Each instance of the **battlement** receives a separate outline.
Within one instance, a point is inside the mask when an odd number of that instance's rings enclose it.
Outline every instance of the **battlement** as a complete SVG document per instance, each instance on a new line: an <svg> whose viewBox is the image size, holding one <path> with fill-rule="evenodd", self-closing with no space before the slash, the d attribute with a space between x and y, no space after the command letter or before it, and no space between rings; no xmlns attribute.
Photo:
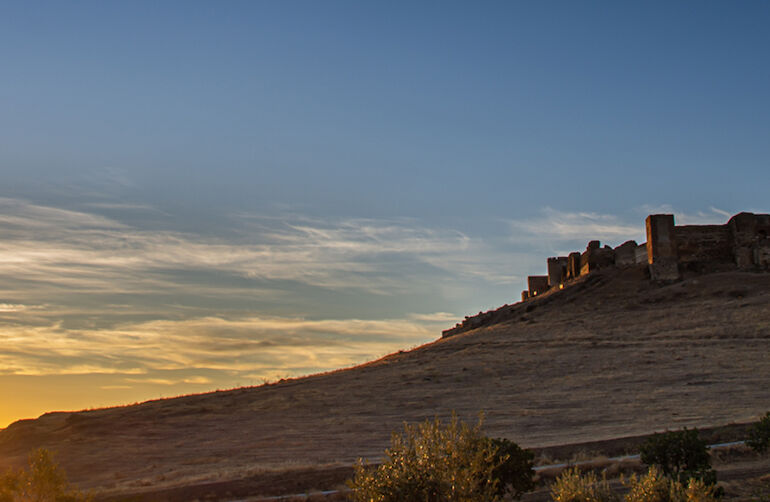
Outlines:
<svg viewBox="0 0 770 502"><path fill-rule="evenodd" d="M680 280L685 273L704 273L732 269L770 271L770 214L756 214L744 212L732 216L724 225L675 225L673 214L661 214L649 215L645 221L647 241L641 244L629 240L614 248L606 245L602 247L599 241L590 241L583 252L576 251L564 256L546 258L547 275L529 276L527 280L527 289L521 292L521 301L525 302L545 293L563 288L571 282L598 269L616 268L647 265L650 280L663 283ZM471 317L466 317L465 321L442 333L442 337L451 336L478 327L484 323L484 319L493 315L492 311Z"/></svg>

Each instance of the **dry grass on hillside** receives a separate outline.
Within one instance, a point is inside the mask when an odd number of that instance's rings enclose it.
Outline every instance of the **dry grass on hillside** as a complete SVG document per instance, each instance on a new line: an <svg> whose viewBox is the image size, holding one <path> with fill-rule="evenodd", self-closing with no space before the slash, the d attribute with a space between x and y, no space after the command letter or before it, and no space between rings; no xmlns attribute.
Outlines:
<svg viewBox="0 0 770 502"><path fill-rule="evenodd" d="M46 415L37 420L14 424L0 433L0 466L21 463L29 448L42 446L55 451L72 479L82 486L114 492L230 479L313 465L349 465L360 456L377 459L401 424L456 411L463 419L472 420L484 409L488 434L507 437L525 446L542 446L647 433L667 428L713 425L752 420L770 408L770 275L732 272L691 278L662 288L646 281L640 268L617 274L600 271L557 293L503 309L495 315L499 323L351 369L259 387L151 402L131 407Z"/></svg>

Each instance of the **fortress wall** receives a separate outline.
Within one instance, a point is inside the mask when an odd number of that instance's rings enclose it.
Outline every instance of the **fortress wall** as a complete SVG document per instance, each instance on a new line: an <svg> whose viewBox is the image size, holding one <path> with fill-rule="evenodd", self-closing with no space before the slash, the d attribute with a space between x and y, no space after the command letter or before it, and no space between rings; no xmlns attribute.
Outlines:
<svg viewBox="0 0 770 502"><path fill-rule="evenodd" d="M637 245L635 241L631 240L625 242L614 249L615 257L615 266L628 266L636 264L636 253Z"/></svg>
<svg viewBox="0 0 770 502"><path fill-rule="evenodd" d="M686 265L696 263L729 263L733 262L730 232L727 225L687 225L674 227L675 244L679 263Z"/></svg>
<svg viewBox="0 0 770 502"><path fill-rule="evenodd" d="M600 241L590 241L586 250L581 256L581 275L585 275L594 270L611 266L613 266L615 262L615 253L613 249L608 246L600 247Z"/></svg>
<svg viewBox="0 0 770 502"><path fill-rule="evenodd" d="M547 275L527 277L528 289L521 292L521 301L527 301L559 285L601 268L612 267L623 267L644 264L648 264L651 280L666 282L678 280L685 271L705 272L722 269L727 264L733 264L742 269L765 270L770 271L770 214L756 214L744 212L734 216L724 225L687 225L675 226L673 214L648 215L646 222L647 243L638 244L634 241L627 241L614 249L607 246L602 247L598 240L590 241L584 253L574 252L567 257L552 257L547 260ZM467 316L463 322L441 334L446 337L480 327L494 318L494 313L490 311L473 316Z"/></svg>
<svg viewBox="0 0 770 502"><path fill-rule="evenodd" d="M566 279L567 273L568 257L552 257L547 259L548 283L549 288L557 286L560 284Z"/></svg>
<svg viewBox="0 0 770 502"><path fill-rule="evenodd" d="M646 242L638 245L635 251L635 263L638 264L648 263L647 248Z"/></svg>
<svg viewBox="0 0 770 502"><path fill-rule="evenodd" d="M732 217L727 224L730 234L733 254L736 265L740 268L755 268L770 269L770 214L756 214L743 212Z"/></svg>
<svg viewBox="0 0 770 502"><path fill-rule="evenodd" d="M652 279L658 281L671 281L679 279L678 259L674 220L673 214L657 214L646 217L647 251L650 274Z"/></svg>
<svg viewBox="0 0 770 502"><path fill-rule="evenodd" d="M548 276L528 276L528 296L530 298L547 291L548 289Z"/></svg>
<svg viewBox="0 0 770 502"><path fill-rule="evenodd" d="M567 279L573 279L578 278L581 274L581 252L573 252L568 255L567 268Z"/></svg>

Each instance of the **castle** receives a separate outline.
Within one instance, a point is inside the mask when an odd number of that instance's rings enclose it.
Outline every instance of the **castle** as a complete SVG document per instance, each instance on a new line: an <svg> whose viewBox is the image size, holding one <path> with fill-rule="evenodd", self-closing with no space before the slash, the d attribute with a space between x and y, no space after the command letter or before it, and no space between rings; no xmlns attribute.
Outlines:
<svg viewBox="0 0 770 502"><path fill-rule="evenodd" d="M677 281L685 274L737 269L770 271L770 214L756 214L743 212L733 216L724 225L675 225L673 214L653 214L646 218L646 243L638 244L634 241L628 241L615 248L606 245L602 247L600 241L590 241L584 252L572 252L567 256L551 257L547 258L547 275L528 276L527 289L521 292L521 301L527 301L546 292L561 289L568 283L597 269L615 267L646 266L649 272L650 280L663 283ZM480 312L477 316L466 318L464 322L442 333L442 338L475 328L482 324L485 314Z"/></svg>

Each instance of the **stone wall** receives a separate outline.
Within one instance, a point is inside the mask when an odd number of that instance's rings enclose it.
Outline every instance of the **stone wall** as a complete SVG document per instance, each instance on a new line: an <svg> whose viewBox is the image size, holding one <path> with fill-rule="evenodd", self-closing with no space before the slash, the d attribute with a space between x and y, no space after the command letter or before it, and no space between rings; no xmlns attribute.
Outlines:
<svg viewBox="0 0 770 502"><path fill-rule="evenodd" d="M770 269L770 214L756 214L743 212L732 217L727 223L731 236L732 251L737 266L742 269L759 268L765 270Z"/></svg>
<svg viewBox="0 0 770 502"><path fill-rule="evenodd" d="M645 221L647 242L639 245L634 241L627 241L613 249L608 246L601 247L600 241L590 241L584 253L572 252L566 257L551 257L547 259L547 275L527 277L528 289L521 292L521 302L533 300L537 296L557 288L562 288L567 283L598 269L610 267L624 267L648 265L651 280L664 282L678 280L683 273L706 272L732 266L741 269L770 271L770 214L756 214L743 212L733 216L725 225L690 225L676 226L672 214L649 215ZM466 318L461 324L443 332L444 337L475 329L495 320L493 311Z"/></svg>
<svg viewBox="0 0 770 502"><path fill-rule="evenodd" d="M547 259L547 275L528 277L528 289L522 292L522 301L528 300L598 269L609 267L625 267L648 264L651 280L667 282L678 280L683 273L702 272L733 266L743 269L753 269L770 270L770 214L739 213L723 225L676 225L672 214L649 215L645 220L647 243L638 244L634 241L627 241L613 249L608 246L602 247L599 240L590 241L584 252L572 252L566 257L551 257Z"/></svg>
<svg viewBox="0 0 770 502"><path fill-rule="evenodd" d="M567 279L569 280L578 278L581 274L581 252L573 252L568 255L567 262Z"/></svg>
<svg viewBox="0 0 770 502"><path fill-rule="evenodd" d="M615 257L615 266L630 266L636 264L636 256L637 244L635 241L631 240L625 242L614 249Z"/></svg>
<svg viewBox="0 0 770 502"><path fill-rule="evenodd" d="M674 231L677 257L680 264L686 267L692 264L697 264L703 267L713 264L734 262L732 254L730 232L727 225L686 225L684 226L675 226Z"/></svg>
<svg viewBox="0 0 770 502"><path fill-rule="evenodd" d="M548 287L551 288L558 286L566 280L567 273L568 257L551 257L547 259L548 283Z"/></svg>
<svg viewBox="0 0 770 502"><path fill-rule="evenodd" d="M547 291L548 289L548 276L528 276L528 297L531 298Z"/></svg>
<svg viewBox="0 0 770 502"><path fill-rule="evenodd" d="M581 275L585 275L595 270L614 265L615 256L614 255L614 250L608 246L603 247L602 249L600 241L590 241L585 251L581 256Z"/></svg>
<svg viewBox="0 0 770 502"><path fill-rule="evenodd" d="M635 259L637 264L648 263L647 247L646 243L641 243L643 244L638 245L636 249L635 255Z"/></svg>
<svg viewBox="0 0 770 502"><path fill-rule="evenodd" d="M663 281L679 280L678 259L675 232L674 218L673 214L659 214L657 215L650 215L646 218L647 250L649 268L652 280Z"/></svg>

